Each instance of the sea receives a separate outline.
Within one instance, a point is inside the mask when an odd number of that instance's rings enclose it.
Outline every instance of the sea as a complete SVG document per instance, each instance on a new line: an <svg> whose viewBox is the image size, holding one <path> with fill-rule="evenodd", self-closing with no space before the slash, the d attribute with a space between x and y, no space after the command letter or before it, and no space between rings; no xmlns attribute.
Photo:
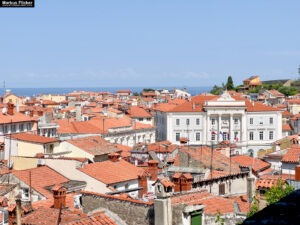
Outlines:
<svg viewBox="0 0 300 225"><path fill-rule="evenodd" d="M116 93L117 90L130 90L134 93L136 92L140 93L145 88L150 88L156 90L168 89L170 91L174 90L175 87L71 87L73 88L69 87L62 88L64 87L61 87L57 88L6 88L3 92L7 90L8 90L12 93L19 96L25 96L32 97L37 96L41 94L67 94L76 91L98 92L107 92ZM213 88L212 87L204 86L201 86L197 87L183 87L175 88L179 89L183 89L184 88L193 96L206 92L211 92L209 91Z"/></svg>

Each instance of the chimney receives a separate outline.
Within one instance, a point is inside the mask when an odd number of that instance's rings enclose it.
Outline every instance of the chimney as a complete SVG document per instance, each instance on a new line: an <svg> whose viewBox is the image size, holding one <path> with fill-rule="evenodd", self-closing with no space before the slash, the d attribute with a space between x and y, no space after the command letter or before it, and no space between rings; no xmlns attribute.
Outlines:
<svg viewBox="0 0 300 225"><path fill-rule="evenodd" d="M80 105L76 105L75 111L75 115L76 121L81 121L81 114L82 114L81 110L81 106Z"/></svg>
<svg viewBox="0 0 300 225"><path fill-rule="evenodd" d="M7 114L10 115L14 115L14 105L11 100L7 103Z"/></svg>
<svg viewBox="0 0 300 225"><path fill-rule="evenodd" d="M32 110L30 110L30 115L29 113L30 117L33 117L34 113L34 111Z"/></svg>
<svg viewBox="0 0 300 225"><path fill-rule="evenodd" d="M249 203L252 203L254 192L255 191L254 188L254 179L255 181L254 177L247 177L247 198ZM251 166L250 169L251 170L252 170Z"/></svg>
<svg viewBox="0 0 300 225"><path fill-rule="evenodd" d="M151 180L153 181L157 180L158 170L158 161L154 160L149 160L148 163L148 168L149 166L148 172L149 172L151 176Z"/></svg>
<svg viewBox="0 0 300 225"><path fill-rule="evenodd" d="M175 173L172 178L173 178L173 183L175 184L174 191L175 192L181 192L181 188L180 181L181 173Z"/></svg>
<svg viewBox="0 0 300 225"><path fill-rule="evenodd" d="M38 110L38 116L43 116L43 111L42 110Z"/></svg>
<svg viewBox="0 0 300 225"><path fill-rule="evenodd" d="M111 153L107 155L109 156L108 157L110 161L114 162L118 162L119 160L120 154L116 153Z"/></svg>
<svg viewBox="0 0 300 225"><path fill-rule="evenodd" d="M144 170L139 176L138 174L138 186L143 188L140 190L139 191L139 198L143 198L144 195L147 194L148 190L148 180L147 178L149 177L149 173L148 175Z"/></svg>
<svg viewBox="0 0 300 225"><path fill-rule="evenodd" d="M192 188L193 178L190 173L184 173L186 174L179 173L175 173L173 177L173 181L175 185L174 190L175 192L190 191Z"/></svg>
<svg viewBox="0 0 300 225"><path fill-rule="evenodd" d="M296 165L295 168L295 179L296 181L300 181L300 165Z"/></svg>
<svg viewBox="0 0 300 225"><path fill-rule="evenodd" d="M21 225L21 210L22 212L21 203L21 197L22 196L18 195L16 197L16 211L17 225Z"/></svg>
<svg viewBox="0 0 300 225"><path fill-rule="evenodd" d="M52 189L54 201L54 206L52 206L56 209L65 208L66 206L66 191L67 189L63 186L60 184L59 185L55 185Z"/></svg>

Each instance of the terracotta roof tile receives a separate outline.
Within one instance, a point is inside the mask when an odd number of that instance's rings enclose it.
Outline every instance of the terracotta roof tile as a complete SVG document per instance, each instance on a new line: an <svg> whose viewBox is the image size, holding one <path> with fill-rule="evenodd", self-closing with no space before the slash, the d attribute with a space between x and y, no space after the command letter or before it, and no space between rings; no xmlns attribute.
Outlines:
<svg viewBox="0 0 300 225"><path fill-rule="evenodd" d="M48 189L47 191L46 187L57 184L63 183L68 181L70 180L50 168L46 166L41 166L43 167L32 168L34 169L20 170L13 170L12 173L14 175L28 185L30 184L30 172L31 174L31 184L32 188L47 198L52 198L52 194Z"/></svg>
<svg viewBox="0 0 300 225"><path fill-rule="evenodd" d="M28 133L18 133L16 134L12 134L10 138L22 141L38 143L43 144L57 142L59 142L59 139L47 137L36 135Z"/></svg>
<svg viewBox="0 0 300 225"><path fill-rule="evenodd" d="M113 162L109 160L85 165L84 167L79 169L79 170L96 179L106 184L111 184L133 180L138 179L138 176L142 169L135 166L128 162L121 159L122 160L116 161L118 162Z"/></svg>
<svg viewBox="0 0 300 225"><path fill-rule="evenodd" d="M285 163L299 163L300 151L300 147L296 146L295 146L291 148L287 151L287 152L283 157L281 161Z"/></svg>
<svg viewBox="0 0 300 225"><path fill-rule="evenodd" d="M127 112L128 113L130 117L135 118L150 118L153 116L148 112L144 109L144 108L136 106L131 106Z"/></svg>
<svg viewBox="0 0 300 225"><path fill-rule="evenodd" d="M91 154L95 156L99 155L108 154L114 152L119 152L121 151L117 148L115 146L99 136L91 136L89 137L79 138L68 140L67 142Z"/></svg>
<svg viewBox="0 0 300 225"><path fill-rule="evenodd" d="M231 158L232 161L237 163L243 167L249 167L251 166L253 171L256 173L260 171L262 171L266 169L270 168L271 164L260 159L252 157L245 155L236 155Z"/></svg>

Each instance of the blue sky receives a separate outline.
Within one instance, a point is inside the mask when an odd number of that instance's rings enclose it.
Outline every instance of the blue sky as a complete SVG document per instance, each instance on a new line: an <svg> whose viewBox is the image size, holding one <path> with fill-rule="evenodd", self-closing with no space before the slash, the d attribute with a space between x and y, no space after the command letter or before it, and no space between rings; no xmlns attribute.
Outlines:
<svg viewBox="0 0 300 225"><path fill-rule="evenodd" d="M212 86L227 81L228 74L232 76L235 84L240 84L244 78L258 74L262 80L299 77L298 70L300 62L300 31L299 27L300 17L300 1L264 0L233 1L213 0L206 1L148 0L121 0L117 1L87 0L35 0L36 8L0 8L0 81L5 80L8 87L86 87L129 86Z"/></svg>

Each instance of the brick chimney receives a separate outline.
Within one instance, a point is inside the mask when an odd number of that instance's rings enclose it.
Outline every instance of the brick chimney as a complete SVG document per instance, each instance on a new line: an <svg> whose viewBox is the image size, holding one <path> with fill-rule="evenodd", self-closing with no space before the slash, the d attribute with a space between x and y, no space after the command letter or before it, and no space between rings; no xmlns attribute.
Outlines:
<svg viewBox="0 0 300 225"><path fill-rule="evenodd" d="M107 155L109 156L108 157L110 161L114 162L118 162L120 157L120 154L118 153L111 153Z"/></svg>
<svg viewBox="0 0 300 225"><path fill-rule="evenodd" d="M296 181L300 181L300 165L296 165L295 168L295 179Z"/></svg>
<svg viewBox="0 0 300 225"><path fill-rule="evenodd" d="M34 111L32 110L29 111L29 116L32 117L33 117L34 113Z"/></svg>
<svg viewBox="0 0 300 225"><path fill-rule="evenodd" d="M192 188L193 178L191 174L189 173L181 174L183 173L175 173L173 176L173 182L175 185L174 190L175 192L190 191Z"/></svg>
<svg viewBox="0 0 300 225"><path fill-rule="evenodd" d="M141 172L138 176L138 186L142 188L143 189L139 190L139 198L141 198L145 195L147 194L148 190L148 178L150 175L145 171L141 171Z"/></svg>
<svg viewBox="0 0 300 225"><path fill-rule="evenodd" d="M43 111L42 110L38 110L38 116L43 116Z"/></svg>
<svg viewBox="0 0 300 225"><path fill-rule="evenodd" d="M66 206L66 193L67 189L64 186L60 185L55 185L52 189L54 201L54 206L52 206L56 209L65 208Z"/></svg>
<svg viewBox="0 0 300 225"><path fill-rule="evenodd" d="M14 105L11 100L7 103L7 114L10 115L14 115Z"/></svg>
<svg viewBox="0 0 300 225"><path fill-rule="evenodd" d="M148 163L148 172L150 173L151 179L152 181L157 180L158 170L158 161L154 160L149 160Z"/></svg>

